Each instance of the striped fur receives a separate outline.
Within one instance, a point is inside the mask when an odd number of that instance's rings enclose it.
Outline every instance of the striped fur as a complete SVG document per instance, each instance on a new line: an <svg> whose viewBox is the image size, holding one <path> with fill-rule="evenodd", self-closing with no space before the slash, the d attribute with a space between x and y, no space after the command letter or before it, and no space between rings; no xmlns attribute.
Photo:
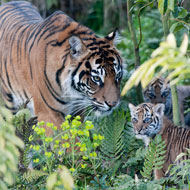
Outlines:
<svg viewBox="0 0 190 190"><path fill-rule="evenodd" d="M0 64L1 68L0 72L2 92L6 106L13 111L16 111L19 105L30 99L29 109L41 120L53 122L57 125L61 124L66 114L82 114L87 106L90 111L96 112L97 114L108 113L117 106L120 100L120 83L122 76L122 61L120 56L113 44L115 32L113 32L104 38L100 38L93 33L90 29L76 22L59 10L44 20L43 20L36 9L28 2L21 1L17 2L12 2L5 4L0 7Z"/></svg>
<svg viewBox="0 0 190 190"><path fill-rule="evenodd" d="M146 88L143 93L145 101L145 102L149 102L155 104L159 103L163 103L165 106L165 112L164 110L165 116L166 116L171 120L173 120L172 104L172 100L171 89L169 83L166 83L164 78L159 77L154 79L153 79ZM177 88L178 98L178 102L180 110L180 114L181 124L183 125L190 126L190 113L189 113L184 116L184 110L185 98L190 97L190 86L178 86Z"/></svg>
<svg viewBox="0 0 190 190"><path fill-rule="evenodd" d="M143 103L135 107L134 105L130 104L129 105L130 110L131 114L131 118L132 124L134 128L134 132L137 138L143 139L146 145L148 145L150 138L154 137L157 134L161 134L163 140L165 141L166 145L166 153L165 162L162 169L160 170L156 170L155 173L155 179L159 179L164 176L167 170L169 165L174 163L178 154L186 151L186 148L190 148L190 129L179 127L174 126L174 124L168 119L164 116L164 104L156 104L156 105L149 103ZM180 160L179 162L176 164L180 164ZM186 158L182 157L184 158L182 159L188 159Z"/></svg>

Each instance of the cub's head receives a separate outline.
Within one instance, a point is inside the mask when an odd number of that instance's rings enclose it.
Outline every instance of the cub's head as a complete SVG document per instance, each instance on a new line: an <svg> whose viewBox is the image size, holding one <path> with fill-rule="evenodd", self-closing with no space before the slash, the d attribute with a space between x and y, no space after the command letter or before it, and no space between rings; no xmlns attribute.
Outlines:
<svg viewBox="0 0 190 190"><path fill-rule="evenodd" d="M156 105L149 103L143 103L135 107L135 106L129 103L129 107L131 115L131 120L134 130L134 132L136 136L136 138L142 139L146 141L147 137L152 137L159 133L162 127L163 118L164 112L164 108L165 108L164 104L156 104Z"/></svg>
<svg viewBox="0 0 190 190"><path fill-rule="evenodd" d="M96 36L81 37L77 36L71 36L69 39L71 65L69 66L73 68L71 76L71 92L76 94L77 93L83 96L83 101L85 98L85 106L87 105L91 106L93 111L99 115L103 113L109 113L119 104L120 100L120 84L123 73L122 65L122 61L120 56L113 43L115 36L115 32L113 32L104 38L99 38Z"/></svg>
<svg viewBox="0 0 190 190"><path fill-rule="evenodd" d="M171 90L168 82L167 84L163 78L155 78L155 79L151 81L144 91L143 93L144 95L145 102L149 102L154 104L161 103L165 104L167 108L167 103L168 105L171 99Z"/></svg>

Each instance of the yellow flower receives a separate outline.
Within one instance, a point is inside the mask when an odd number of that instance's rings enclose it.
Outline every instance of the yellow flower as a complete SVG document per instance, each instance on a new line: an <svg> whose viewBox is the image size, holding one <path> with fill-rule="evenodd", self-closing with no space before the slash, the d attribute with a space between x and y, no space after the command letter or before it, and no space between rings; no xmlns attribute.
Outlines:
<svg viewBox="0 0 190 190"><path fill-rule="evenodd" d="M36 159L32 161L35 163L38 163L39 162L39 158Z"/></svg>
<svg viewBox="0 0 190 190"><path fill-rule="evenodd" d="M46 123L44 121L40 121L40 123L39 121L37 125L40 126L42 126Z"/></svg>
<svg viewBox="0 0 190 190"><path fill-rule="evenodd" d="M61 147L65 148L69 148L70 146L71 145L67 142L61 145L63 146Z"/></svg>
<svg viewBox="0 0 190 190"><path fill-rule="evenodd" d="M54 149L56 149L60 146L56 144L55 144L54 147Z"/></svg>
<svg viewBox="0 0 190 190"><path fill-rule="evenodd" d="M87 148L85 147L81 147L80 150L82 152L87 151Z"/></svg>
<svg viewBox="0 0 190 190"><path fill-rule="evenodd" d="M75 119L77 120L81 120L81 117L80 116L76 116Z"/></svg>
<svg viewBox="0 0 190 190"><path fill-rule="evenodd" d="M82 145L80 144L82 143L78 142L75 144L79 147Z"/></svg>
<svg viewBox="0 0 190 190"><path fill-rule="evenodd" d="M67 120L71 118L73 116L69 115L68 115L64 118Z"/></svg>
<svg viewBox="0 0 190 190"><path fill-rule="evenodd" d="M69 137L68 134L64 134L65 135L61 137L63 138L61 139L68 140Z"/></svg>
<svg viewBox="0 0 190 190"><path fill-rule="evenodd" d="M70 133L75 136L76 134L77 136L77 130L75 129L70 129Z"/></svg>
<svg viewBox="0 0 190 190"><path fill-rule="evenodd" d="M95 148L99 146L99 144L97 143L93 143L93 147Z"/></svg>
<svg viewBox="0 0 190 190"><path fill-rule="evenodd" d="M67 120L63 122L61 126L61 127L63 130L68 129L70 128L69 121Z"/></svg>
<svg viewBox="0 0 190 190"><path fill-rule="evenodd" d="M94 126L91 121L88 121L88 119L85 123L85 127L88 131L89 130L94 128Z"/></svg>
<svg viewBox="0 0 190 190"><path fill-rule="evenodd" d="M74 168L70 168L70 171L73 172L76 170Z"/></svg>
<svg viewBox="0 0 190 190"><path fill-rule="evenodd" d="M70 146L70 145L67 141L65 144L66 148L69 148Z"/></svg>
<svg viewBox="0 0 190 190"><path fill-rule="evenodd" d="M97 140L98 138L97 134L94 134L93 137L94 140Z"/></svg>
<svg viewBox="0 0 190 190"><path fill-rule="evenodd" d="M29 141L31 142L33 140L33 136L31 134L29 137Z"/></svg>
<svg viewBox="0 0 190 190"><path fill-rule="evenodd" d="M46 140L44 141L49 143L53 141L53 138L51 137L47 137L44 139Z"/></svg>
<svg viewBox="0 0 190 190"><path fill-rule="evenodd" d="M53 126L52 129L56 131L57 130L57 126Z"/></svg>
<svg viewBox="0 0 190 190"><path fill-rule="evenodd" d="M47 171L47 167L45 167L44 166L43 171Z"/></svg>
<svg viewBox="0 0 190 190"><path fill-rule="evenodd" d="M73 120L72 121L72 126L73 128L78 127L81 125L81 121L79 121L75 119Z"/></svg>
<svg viewBox="0 0 190 190"><path fill-rule="evenodd" d="M46 155L49 159L52 155L52 152L45 152L45 157Z"/></svg>
<svg viewBox="0 0 190 190"><path fill-rule="evenodd" d="M97 157L97 153L95 152L93 152L89 154L91 157Z"/></svg>
<svg viewBox="0 0 190 190"><path fill-rule="evenodd" d="M37 128L37 126L34 130L37 134L38 135L42 135L47 131L43 128Z"/></svg>
<svg viewBox="0 0 190 190"><path fill-rule="evenodd" d="M60 140L55 140L55 144L57 144L57 146L60 142Z"/></svg>
<svg viewBox="0 0 190 190"><path fill-rule="evenodd" d="M46 126L52 128L54 126L53 123L48 122L47 121Z"/></svg>
<svg viewBox="0 0 190 190"><path fill-rule="evenodd" d="M88 157L86 156L81 157L85 160L88 160Z"/></svg>
<svg viewBox="0 0 190 190"><path fill-rule="evenodd" d="M38 151L40 150L40 145L35 145L37 146L33 146L33 150Z"/></svg>
<svg viewBox="0 0 190 190"><path fill-rule="evenodd" d="M63 151L58 151L58 155L60 155L60 157L63 153Z"/></svg>
<svg viewBox="0 0 190 190"><path fill-rule="evenodd" d="M86 168L87 164L81 164L81 166L83 169Z"/></svg>
<svg viewBox="0 0 190 190"><path fill-rule="evenodd" d="M88 130L84 130L84 135L88 137L90 136L90 134Z"/></svg>
<svg viewBox="0 0 190 190"><path fill-rule="evenodd" d="M104 138L105 137L99 134L98 136L99 140L103 140Z"/></svg>
<svg viewBox="0 0 190 190"><path fill-rule="evenodd" d="M78 134L80 135L84 135L84 132L82 130L78 130Z"/></svg>

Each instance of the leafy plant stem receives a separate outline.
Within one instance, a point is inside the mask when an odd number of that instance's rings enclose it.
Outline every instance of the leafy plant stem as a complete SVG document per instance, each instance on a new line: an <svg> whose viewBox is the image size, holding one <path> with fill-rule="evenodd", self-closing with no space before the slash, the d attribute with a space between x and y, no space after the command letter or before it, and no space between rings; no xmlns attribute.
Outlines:
<svg viewBox="0 0 190 190"><path fill-rule="evenodd" d="M133 0L127 0L127 11L128 25L131 35L132 40L134 45L134 49L135 61L135 69L137 69L140 65L140 59L139 48L138 44L135 30L133 25L132 18L131 8L132 6ZM139 84L137 87L137 94L139 102L143 102L142 89L141 85Z"/></svg>
<svg viewBox="0 0 190 190"><path fill-rule="evenodd" d="M180 123L180 116L178 104L178 98L177 89L176 85L172 85L171 87L172 99L172 105L173 117L173 121L175 125L179 125ZM168 8L166 12L166 13L162 15L162 22L164 33L165 40L168 35L169 33L169 24L168 26L169 16L171 11Z"/></svg>

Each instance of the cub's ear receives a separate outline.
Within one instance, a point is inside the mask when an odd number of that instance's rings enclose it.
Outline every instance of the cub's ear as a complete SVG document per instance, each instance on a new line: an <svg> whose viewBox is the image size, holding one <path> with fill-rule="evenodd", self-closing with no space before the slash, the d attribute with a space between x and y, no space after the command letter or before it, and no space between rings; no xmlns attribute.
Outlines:
<svg viewBox="0 0 190 190"><path fill-rule="evenodd" d="M119 39L118 29L116 27L116 29L105 37L105 39L111 43L113 45L117 45L115 44L119 43L120 40Z"/></svg>
<svg viewBox="0 0 190 190"><path fill-rule="evenodd" d="M130 110L131 116L133 114L136 109L136 108L133 104L129 103L129 105L128 105Z"/></svg>
<svg viewBox="0 0 190 190"><path fill-rule="evenodd" d="M81 39L77 36L72 36L69 38L70 52L72 57L76 59L83 54L86 50L86 48Z"/></svg>
<svg viewBox="0 0 190 190"><path fill-rule="evenodd" d="M165 105L160 103L156 104L154 107L154 111L158 114L162 116L164 115L164 113Z"/></svg>

